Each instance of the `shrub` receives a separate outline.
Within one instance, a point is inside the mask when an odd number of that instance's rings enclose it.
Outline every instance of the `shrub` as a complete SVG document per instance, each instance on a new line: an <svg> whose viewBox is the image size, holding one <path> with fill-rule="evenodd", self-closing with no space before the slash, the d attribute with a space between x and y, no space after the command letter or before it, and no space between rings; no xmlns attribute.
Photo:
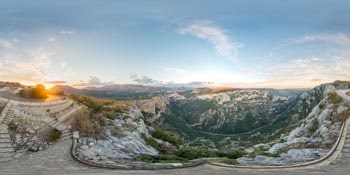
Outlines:
<svg viewBox="0 0 350 175"><path fill-rule="evenodd" d="M350 115L350 109L347 110L335 115L332 120L335 122L341 122L341 123L345 122L345 121Z"/></svg>
<svg viewBox="0 0 350 175"><path fill-rule="evenodd" d="M141 136L144 141L145 141L147 145L149 145L158 150L160 150L161 144L156 141L156 140L151 137L148 137L144 134L141 135Z"/></svg>
<svg viewBox="0 0 350 175"><path fill-rule="evenodd" d="M62 132L56 129L51 129L48 133L48 140L49 142L53 142L57 140L61 137L62 133Z"/></svg>
<svg viewBox="0 0 350 175"><path fill-rule="evenodd" d="M212 160L212 162L222 163L226 164L233 165L237 164L237 160L235 159L223 158L218 159Z"/></svg>
<svg viewBox="0 0 350 175"><path fill-rule="evenodd" d="M173 154L167 154L158 156L142 155L135 158L136 161L140 161L150 163L184 163L188 162L188 160L184 158L179 157Z"/></svg>
<svg viewBox="0 0 350 175"><path fill-rule="evenodd" d="M19 93L19 95L26 98L43 99L47 98L47 92L44 85L40 84L39 84L34 87L23 88Z"/></svg>
<svg viewBox="0 0 350 175"><path fill-rule="evenodd" d="M11 121L8 125L8 129L14 131L17 129L17 125L12 122Z"/></svg>
<svg viewBox="0 0 350 175"><path fill-rule="evenodd" d="M319 127L318 120L316 117L312 119L312 123L310 124L312 124L310 128L309 127L309 132L313 134Z"/></svg>
<svg viewBox="0 0 350 175"><path fill-rule="evenodd" d="M336 92L332 92L328 94L328 98L332 104L339 104L342 100L342 99Z"/></svg>
<svg viewBox="0 0 350 175"><path fill-rule="evenodd" d="M105 133L102 127L100 126L103 126L105 122L103 115L99 114L91 114L91 113L87 111L81 110L75 114L74 119L72 123L72 128L75 130L79 131L80 135L82 136L86 136L99 138L104 139L105 137Z"/></svg>
<svg viewBox="0 0 350 175"><path fill-rule="evenodd" d="M242 157L245 153L245 151L241 149L236 149L228 151L227 151L220 154L218 155L221 157L225 157L233 159L236 159Z"/></svg>
<svg viewBox="0 0 350 175"><path fill-rule="evenodd" d="M152 136L156 138L161 140L166 141L173 144L178 146L179 145L183 144L183 139L180 137L171 132L162 130L161 129L157 129L153 132Z"/></svg>

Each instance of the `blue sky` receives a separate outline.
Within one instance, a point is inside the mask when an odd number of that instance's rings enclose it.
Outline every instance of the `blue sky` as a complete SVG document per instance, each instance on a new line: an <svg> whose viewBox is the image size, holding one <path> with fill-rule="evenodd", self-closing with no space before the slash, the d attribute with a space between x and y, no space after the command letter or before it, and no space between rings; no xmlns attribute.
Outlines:
<svg viewBox="0 0 350 175"><path fill-rule="evenodd" d="M58 1L38 0L33 1L3 0L0 3L0 80L11 81L18 81L29 84L65 81L72 85L103 85L113 83L133 83L155 85L173 83L212 82L216 85L226 85L240 87L273 87L277 88L310 87L322 83L350 77L350 22L349 1L330 0L320 1L309 0L277 1L253 1L247 0L237 1L166 1L162 0L142 1L131 0L123 1L62 0Z"/></svg>

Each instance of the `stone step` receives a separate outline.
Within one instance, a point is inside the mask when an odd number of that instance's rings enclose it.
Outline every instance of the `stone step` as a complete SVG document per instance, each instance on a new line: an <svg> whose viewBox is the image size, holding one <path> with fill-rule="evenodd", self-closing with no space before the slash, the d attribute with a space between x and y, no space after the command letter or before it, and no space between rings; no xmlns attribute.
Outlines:
<svg viewBox="0 0 350 175"><path fill-rule="evenodd" d="M343 148L342 151L344 153L350 153L350 148Z"/></svg>
<svg viewBox="0 0 350 175"><path fill-rule="evenodd" d="M1 143L0 144L0 149L3 148L12 147L12 143L10 142L3 142Z"/></svg>
<svg viewBox="0 0 350 175"><path fill-rule="evenodd" d="M13 159L12 157L7 157L9 158L0 158L0 162L2 162L9 161Z"/></svg>
<svg viewBox="0 0 350 175"><path fill-rule="evenodd" d="M13 157L15 153L13 152L8 152L4 153L0 153L0 159L3 158L8 158Z"/></svg>
<svg viewBox="0 0 350 175"><path fill-rule="evenodd" d="M0 141L0 143L6 143L11 142L11 139L9 138L1 138Z"/></svg>
<svg viewBox="0 0 350 175"><path fill-rule="evenodd" d="M15 151L13 147L9 147L7 148L0 148L0 154L5 153L14 152Z"/></svg>
<svg viewBox="0 0 350 175"><path fill-rule="evenodd" d="M10 138L10 134L9 136L8 133L4 134L6 133L1 133L0 135L0 139L4 138L7 139L5 138Z"/></svg>

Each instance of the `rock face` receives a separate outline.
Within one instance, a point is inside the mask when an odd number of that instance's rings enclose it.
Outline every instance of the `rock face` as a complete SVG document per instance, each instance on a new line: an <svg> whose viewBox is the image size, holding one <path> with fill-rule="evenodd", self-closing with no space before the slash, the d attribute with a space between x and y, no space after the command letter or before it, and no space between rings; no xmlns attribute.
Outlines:
<svg viewBox="0 0 350 175"><path fill-rule="evenodd" d="M135 103L136 107L140 109L143 113L150 115L149 117L151 121L151 122L159 118L161 113L166 111L167 107L167 106L169 103L169 97L166 95L162 95L160 96L156 96L149 99L136 100Z"/></svg>
<svg viewBox="0 0 350 175"><path fill-rule="evenodd" d="M328 150L324 149L292 149L285 153L282 154L278 157L270 157L259 155L254 158L250 158L244 157L237 159L240 165L250 166L253 165L272 165L276 166L281 165L292 165L298 163L314 160L319 158L323 156L327 153Z"/></svg>
<svg viewBox="0 0 350 175"><path fill-rule="evenodd" d="M124 162L129 161L139 155L157 155L159 152L152 147L146 144L143 139L143 135L147 137L151 137L147 127L144 123L142 118L143 118L141 111L137 108L133 108L126 114L122 114L118 117L112 121L114 125L114 128L105 128L106 135L106 139L102 140L102 139L87 138L87 137L80 138L80 143L77 152L79 156L85 159L92 161L103 161Z"/></svg>
<svg viewBox="0 0 350 175"><path fill-rule="evenodd" d="M276 118L276 114L284 109L290 103L291 99L285 96L276 95L264 90L252 90L233 90L224 92L216 93L199 94L193 93L189 96L186 97L176 93L171 95L170 96L171 107L180 112L183 119L194 128L208 132L230 134L246 132L264 125L271 123Z"/></svg>
<svg viewBox="0 0 350 175"><path fill-rule="evenodd" d="M288 114L292 116L289 120L290 127L297 126L289 132L281 135L280 143L273 144L266 152L272 155L279 155L275 158L270 158L258 156L255 158L243 158L239 159L239 162L244 165L287 165L318 159L326 154L336 141L339 135L342 124L346 118L350 116L350 107L347 99L343 99L338 101L333 99L335 96L342 97L336 94L342 93L331 84L325 84L303 93L299 96L297 102Z"/></svg>

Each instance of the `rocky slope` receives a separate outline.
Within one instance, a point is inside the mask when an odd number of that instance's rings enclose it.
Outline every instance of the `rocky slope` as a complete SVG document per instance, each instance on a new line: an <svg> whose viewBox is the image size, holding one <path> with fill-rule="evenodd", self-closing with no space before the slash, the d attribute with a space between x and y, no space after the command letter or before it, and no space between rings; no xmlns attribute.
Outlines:
<svg viewBox="0 0 350 175"><path fill-rule="evenodd" d="M295 104L287 114L289 117L282 119L288 123L287 130L283 130L279 129L274 131L271 135L280 135L279 143L271 142L267 145L263 145L264 149L255 146L255 149L250 150L251 153L257 152L258 148L264 154L278 156L276 157L261 156L246 157L238 159L239 163L245 165L279 165L294 164L298 162L302 162L316 159L322 157L333 145L338 138L342 123L350 116L350 109L348 100L345 99L338 95L339 91L333 84L325 84L314 88L301 94ZM289 128L292 131L283 133L283 131L288 131Z"/></svg>
<svg viewBox="0 0 350 175"><path fill-rule="evenodd" d="M180 112L182 119L196 129L213 133L219 133L230 134L246 132L270 123L275 120L277 114L284 110L293 98L279 95L273 94L265 90L260 90L249 89L245 90L235 90L217 93L197 94L195 92L186 97L180 94L172 94L170 97L170 107Z"/></svg>
<svg viewBox="0 0 350 175"><path fill-rule="evenodd" d="M130 161L134 158L139 155L157 155L158 151L152 147L146 144L146 143L143 139L144 136L151 137L149 129L153 129L146 126L143 120L143 116L140 110L136 107L132 107L125 113L120 113L114 120L108 121L112 123L110 123L109 127L105 127L106 139L97 139L88 137L84 137L80 138L79 145L77 152L78 156L86 160L91 161L108 164L119 162L120 163L125 163Z"/></svg>

